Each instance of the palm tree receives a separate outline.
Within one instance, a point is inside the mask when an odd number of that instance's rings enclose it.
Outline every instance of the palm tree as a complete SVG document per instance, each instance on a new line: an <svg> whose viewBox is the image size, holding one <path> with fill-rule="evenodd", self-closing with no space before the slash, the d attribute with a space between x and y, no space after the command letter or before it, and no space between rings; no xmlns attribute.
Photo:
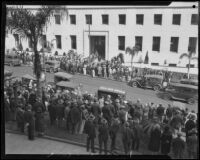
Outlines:
<svg viewBox="0 0 200 160"><path fill-rule="evenodd" d="M45 27L47 30L47 25L50 21L50 17L52 16L54 12L59 11L61 14L61 19L67 11L65 7L55 6L50 6L52 5L48 6L42 6L34 10L36 11L34 12L29 9L23 8L23 6L9 7L7 10L6 25L7 29L11 31L11 33L15 33L19 34L21 38L30 39L30 42L33 47L34 55L34 74L36 75L37 83L37 95L40 97L42 94L41 89L40 78L42 71L42 70L39 53L37 49L37 45L40 39L42 38L44 31Z"/></svg>
<svg viewBox="0 0 200 160"><path fill-rule="evenodd" d="M137 45L136 44L133 48L129 47L127 47L125 53L128 53L131 57L131 69L132 67L133 61L134 55L135 57L136 53L137 55L140 49L141 48Z"/></svg>
<svg viewBox="0 0 200 160"><path fill-rule="evenodd" d="M179 58L181 59L185 57L187 58L189 62L187 67L188 69L188 74L187 72L188 76L188 80L190 75L189 73L190 69L191 60L196 60L199 58L195 57L194 58L195 50L194 49L190 49L189 52L190 53L185 53L181 54Z"/></svg>

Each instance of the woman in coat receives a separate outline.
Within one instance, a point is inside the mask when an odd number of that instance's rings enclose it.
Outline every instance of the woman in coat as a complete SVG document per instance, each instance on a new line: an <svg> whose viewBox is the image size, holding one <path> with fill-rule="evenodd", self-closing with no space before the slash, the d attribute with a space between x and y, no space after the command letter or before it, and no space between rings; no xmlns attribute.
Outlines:
<svg viewBox="0 0 200 160"><path fill-rule="evenodd" d="M170 131L169 126L166 126L164 129L164 131L161 136L161 153L165 155L169 154L170 153L172 138L172 133Z"/></svg>
<svg viewBox="0 0 200 160"><path fill-rule="evenodd" d="M160 140L161 134L160 125L158 124L156 124L154 129L151 131L150 140L148 145L148 149L153 152L155 152L153 153L159 152L160 146Z"/></svg>

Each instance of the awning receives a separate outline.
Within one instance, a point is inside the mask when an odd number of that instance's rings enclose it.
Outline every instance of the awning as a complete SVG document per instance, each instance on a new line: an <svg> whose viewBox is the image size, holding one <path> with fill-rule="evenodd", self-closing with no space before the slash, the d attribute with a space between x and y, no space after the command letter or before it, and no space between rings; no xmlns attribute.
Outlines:
<svg viewBox="0 0 200 160"><path fill-rule="evenodd" d="M23 78L33 80L37 81L36 80L36 78L28 74L26 74L21 77Z"/></svg>

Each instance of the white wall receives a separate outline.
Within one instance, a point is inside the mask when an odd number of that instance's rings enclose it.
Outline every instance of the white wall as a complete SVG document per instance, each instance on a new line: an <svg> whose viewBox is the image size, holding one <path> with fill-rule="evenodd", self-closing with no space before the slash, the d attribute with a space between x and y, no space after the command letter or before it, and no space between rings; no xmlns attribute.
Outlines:
<svg viewBox="0 0 200 160"><path fill-rule="evenodd" d="M110 59L115 56L119 53L124 53L124 51L118 50L118 36L125 36L125 47L135 45L135 36L143 36L142 52L138 54L138 56L134 57L134 62L137 62L140 56L145 57L147 51L148 51L149 59L150 63L153 62L163 65L165 58L167 61L167 63L174 63L178 64L180 55L183 53L187 53L189 40L189 37L198 37L198 25L191 25L191 14L198 14L198 7L194 8L168 8L166 7L161 9L159 8L140 8L130 9L105 9L69 9L69 14L76 14L76 25L71 25L69 17L68 18L64 18L60 25L56 25L53 16L52 21L49 25L46 33L48 42L55 39L55 35L61 35L62 41L62 49L57 49L56 45L56 41L54 41L54 49L52 50L53 54L56 50L61 55L71 49L71 40L70 35L76 35L77 39L77 52L86 56L88 56L89 52L89 44L88 40L87 33L89 27L85 22L85 14L92 14L92 25L90 26L91 34L96 35L106 35L106 58ZM170 41L172 36L175 37L179 37L178 53L174 53L170 52ZM160 52L156 52L152 51L152 43L153 36L161 36ZM172 25L172 14L181 14L181 25ZM144 25L136 25L136 14L144 14ZM154 25L154 14L162 14L162 25ZM101 14L109 14L109 25L103 25ZM120 25L118 15L121 14L126 14L126 25ZM185 66L188 62L183 59L179 64L180 65ZM125 61L130 63L130 56L125 55ZM197 44L197 51L196 56L198 56L198 41ZM42 47L38 46L39 50ZM194 61L193 63L198 63Z"/></svg>

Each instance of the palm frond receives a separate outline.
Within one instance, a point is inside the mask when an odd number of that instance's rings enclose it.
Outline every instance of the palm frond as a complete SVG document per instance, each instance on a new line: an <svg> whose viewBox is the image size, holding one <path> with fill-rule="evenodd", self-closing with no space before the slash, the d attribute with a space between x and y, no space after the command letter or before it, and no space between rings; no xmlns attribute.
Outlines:
<svg viewBox="0 0 200 160"><path fill-rule="evenodd" d="M180 55L179 59L185 58L183 57L189 58L189 55L186 53L184 53Z"/></svg>
<svg viewBox="0 0 200 160"><path fill-rule="evenodd" d="M131 47L127 47L125 51L125 53L127 53L131 55L132 55L133 50L132 49Z"/></svg>

